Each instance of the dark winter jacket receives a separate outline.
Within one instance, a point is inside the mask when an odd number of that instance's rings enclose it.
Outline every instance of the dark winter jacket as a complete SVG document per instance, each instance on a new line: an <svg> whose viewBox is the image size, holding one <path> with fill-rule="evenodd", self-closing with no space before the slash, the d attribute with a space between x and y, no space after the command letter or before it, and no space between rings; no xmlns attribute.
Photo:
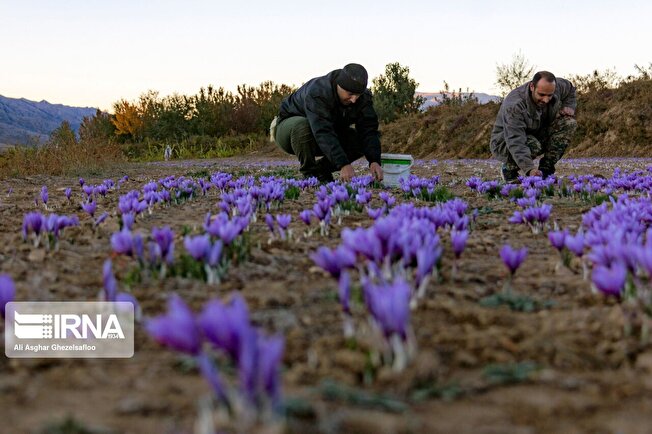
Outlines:
<svg viewBox="0 0 652 434"><path fill-rule="evenodd" d="M337 69L324 76L311 79L292 94L282 101L279 113L279 122L290 117L299 116L307 118L314 136L319 147L327 158L338 170L350 163L337 134L354 124L362 145L364 154L369 163L375 162L380 163L381 148L378 127L378 118L373 106L371 92L367 89L354 104L347 106L341 104L337 94L336 79L341 70Z"/></svg>
<svg viewBox="0 0 652 434"><path fill-rule="evenodd" d="M537 136L540 131L546 128L557 116L562 107L576 108L576 96L575 87L567 80L557 77L555 90L553 96L544 109L539 109L532 99L529 86L530 82L526 83L511 91L504 99L498 113L491 136L490 148L493 156L500 161L506 162L510 153L518 167L526 173L534 167L530 150L526 144L527 135L533 135Z"/></svg>

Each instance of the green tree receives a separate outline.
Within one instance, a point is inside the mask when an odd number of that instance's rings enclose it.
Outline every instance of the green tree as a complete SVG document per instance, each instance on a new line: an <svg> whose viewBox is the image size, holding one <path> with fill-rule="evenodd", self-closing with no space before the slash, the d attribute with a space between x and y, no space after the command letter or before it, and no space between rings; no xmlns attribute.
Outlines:
<svg viewBox="0 0 652 434"><path fill-rule="evenodd" d="M191 97L191 101L193 109L193 114L190 121L193 134L206 135L215 137L219 137L226 134L231 127L231 121L235 104L234 98L231 92L226 91L223 87L215 88L210 85L205 89L201 88L198 94Z"/></svg>
<svg viewBox="0 0 652 434"><path fill-rule="evenodd" d="M67 121L63 121L58 128L57 128L51 133L49 138L48 145L57 148L71 147L77 145L77 139L75 133L71 127L70 123Z"/></svg>
<svg viewBox="0 0 652 434"><path fill-rule="evenodd" d="M373 84L371 89L374 97L374 106L379 118L383 122L390 122L402 116L412 113L418 112L425 99L420 96L415 96L418 83L409 76L409 68L401 66L398 62L386 64L385 73L371 80Z"/></svg>
<svg viewBox="0 0 652 434"><path fill-rule="evenodd" d="M116 128L111 119L110 115L98 109L94 117L84 117L79 129L79 138L80 142L89 143L105 143L109 141L115 136Z"/></svg>
<svg viewBox="0 0 652 434"><path fill-rule="evenodd" d="M496 67L496 84L501 94L501 97L505 97L510 91L528 81L533 74L535 68L525 57L521 51L515 54L514 53L511 63L498 65Z"/></svg>

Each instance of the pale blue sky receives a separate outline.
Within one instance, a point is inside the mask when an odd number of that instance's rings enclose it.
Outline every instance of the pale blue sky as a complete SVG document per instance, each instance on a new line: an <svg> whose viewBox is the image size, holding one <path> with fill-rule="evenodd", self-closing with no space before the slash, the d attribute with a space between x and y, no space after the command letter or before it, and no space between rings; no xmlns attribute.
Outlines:
<svg viewBox="0 0 652 434"><path fill-rule="evenodd" d="M421 91L439 91L445 79L453 88L467 87L478 92L498 93L494 85L496 63L506 63L520 49L532 64L561 76L611 68L623 75L634 73L634 64L647 65L652 61L652 1L547 1L542 3L511 1L407 1L359 0L322 2L296 1L242 1L167 0L163 1L87 0L0 0L0 95L107 109L120 98L132 100L151 88L163 95L174 93L193 94L208 83L235 91L237 84L257 85L265 80L296 85L350 62L363 63L372 78L382 73L386 64L397 61L409 68Z"/></svg>

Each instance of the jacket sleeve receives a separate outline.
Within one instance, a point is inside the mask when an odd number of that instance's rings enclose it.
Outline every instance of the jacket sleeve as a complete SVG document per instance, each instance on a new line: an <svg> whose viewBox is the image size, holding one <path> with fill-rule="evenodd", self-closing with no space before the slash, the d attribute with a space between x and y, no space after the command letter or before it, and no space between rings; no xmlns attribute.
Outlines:
<svg viewBox="0 0 652 434"><path fill-rule="evenodd" d="M350 163L343 148L335 132L334 124L331 118L331 115L328 109L328 104L323 98L325 97L318 95L312 95L308 93L305 98L305 112L313 134L319 147L326 157L338 170Z"/></svg>
<svg viewBox="0 0 652 434"><path fill-rule="evenodd" d="M534 168L530 150L526 143L527 140L525 115L524 110L516 105L506 107L503 113L504 136L507 148L512 157L521 170L526 173L530 170Z"/></svg>
<svg viewBox="0 0 652 434"><path fill-rule="evenodd" d="M362 140L363 150L365 157L370 164L374 162L380 164L381 160L381 148L378 127L379 129L379 122L370 96L368 101L362 109L359 117L356 123L356 129Z"/></svg>
<svg viewBox="0 0 652 434"><path fill-rule="evenodd" d="M561 85L562 83L560 95L562 107L569 107L576 111L576 89L573 84L569 81L564 79L559 79Z"/></svg>

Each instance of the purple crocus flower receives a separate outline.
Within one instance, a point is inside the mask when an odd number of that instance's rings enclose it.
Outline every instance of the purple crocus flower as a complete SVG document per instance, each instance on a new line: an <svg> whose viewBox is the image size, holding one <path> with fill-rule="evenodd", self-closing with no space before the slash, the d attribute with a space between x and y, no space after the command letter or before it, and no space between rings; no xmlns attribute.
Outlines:
<svg viewBox="0 0 652 434"><path fill-rule="evenodd" d="M342 271L338 283L339 290L338 293L339 299L342 309L345 313L350 314L350 301L351 285L351 281L350 274L346 271Z"/></svg>
<svg viewBox="0 0 652 434"><path fill-rule="evenodd" d="M386 209L384 206L379 208L375 208L367 207L367 213L372 219L376 220L380 218L386 211Z"/></svg>
<svg viewBox="0 0 652 434"><path fill-rule="evenodd" d="M311 259L319 266L334 277L334 278L339 279L342 270L346 268L352 268L355 264L356 259L355 254L351 249L343 245L340 245L334 250L324 246L319 247L317 251L310 255Z"/></svg>
<svg viewBox="0 0 652 434"><path fill-rule="evenodd" d="M562 231L552 231L548 233L548 238L552 246L559 251L563 250L565 246L565 241L568 234L568 230L566 229Z"/></svg>
<svg viewBox="0 0 652 434"><path fill-rule="evenodd" d="M622 293L626 280L627 274L626 266L621 262L614 262L608 267L600 265L595 267L592 272L592 279L593 283L598 290L606 295L610 295L620 297Z"/></svg>
<svg viewBox="0 0 652 434"><path fill-rule="evenodd" d="M379 195L380 199L384 202L389 209L395 205L396 201L395 197L390 194L391 193L384 192L380 192Z"/></svg>
<svg viewBox="0 0 652 434"><path fill-rule="evenodd" d="M239 220L237 218L232 221L227 221L217 227L217 233L218 237L222 240L225 245L230 245L246 226L241 223L244 222L248 222L249 219Z"/></svg>
<svg viewBox="0 0 652 434"><path fill-rule="evenodd" d="M81 204L83 210L87 213L92 217L93 217L97 207L97 203L95 201L91 201L91 202Z"/></svg>
<svg viewBox="0 0 652 434"><path fill-rule="evenodd" d="M224 403L229 402L225 391L225 387L212 360L207 354L202 352L196 358L196 359L200 372L206 381L208 382L217 398Z"/></svg>
<svg viewBox="0 0 652 434"><path fill-rule="evenodd" d="M206 258L209 253L211 247L210 238L208 234L193 237L187 236L184 239L184 245L189 254L197 261L202 261Z"/></svg>
<svg viewBox="0 0 652 434"><path fill-rule="evenodd" d="M111 244L114 252L118 254L131 255L133 254L133 236L131 232L126 229L122 230L111 235Z"/></svg>
<svg viewBox="0 0 652 434"><path fill-rule="evenodd" d="M309 226L311 223L312 211L307 209L304 209L299 215L300 219L307 225Z"/></svg>
<svg viewBox="0 0 652 434"><path fill-rule="evenodd" d="M425 278L431 274L437 263L440 259L442 254L442 249L437 238L437 242L433 242L426 246L423 246L416 251L417 270L416 275L416 279L417 285L421 285ZM420 287L422 294L425 289Z"/></svg>
<svg viewBox="0 0 652 434"><path fill-rule="evenodd" d="M5 317L5 307L7 303L13 301L15 296L15 285L12 279L9 275L5 274L0 274L0 312L3 318Z"/></svg>
<svg viewBox="0 0 652 434"><path fill-rule="evenodd" d="M513 214L507 221L511 224L519 224L524 222L525 221L525 217L521 211L516 210Z"/></svg>
<svg viewBox="0 0 652 434"><path fill-rule="evenodd" d="M121 302L132 303L136 320L139 320L141 313L140 307L138 302L134 295L124 292L118 292L115 298L115 302Z"/></svg>
<svg viewBox="0 0 652 434"><path fill-rule="evenodd" d="M211 344L227 353L234 361L239 359L242 346L242 340L246 333L251 327L248 309L245 301L242 296L238 294L233 297L228 304L224 304L218 299L213 299L206 303L203 310L198 318L198 324L203 334Z"/></svg>
<svg viewBox="0 0 652 434"><path fill-rule="evenodd" d="M47 186L42 186L40 195L41 199L45 206L46 205L47 205L49 197L48 190Z"/></svg>
<svg viewBox="0 0 652 434"><path fill-rule="evenodd" d="M328 199L324 199L317 202L313 207L313 213L320 221L324 221L328 222L331 212L331 204Z"/></svg>
<svg viewBox="0 0 652 434"><path fill-rule="evenodd" d="M64 191L64 193L69 202L70 201L72 192L72 189L70 188L66 188Z"/></svg>
<svg viewBox="0 0 652 434"><path fill-rule="evenodd" d="M192 312L185 302L175 294L168 300L168 311L163 315L151 319L146 322L145 327L147 331L157 342L174 350L194 355L199 354L201 347L201 338L199 328Z"/></svg>
<svg viewBox="0 0 652 434"><path fill-rule="evenodd" d="M407 338L407 332L410 316L410 299L412 290L408 284L401 278L397 278L390 284L385 284L369 287L365 293L365 297L371 313L386 337L396 334L404 340Z"/></svg>
<svg viewBox="0 0 652 434"><path fill-rule="evenodd" d="M112 302L115 301L118 289L116 280L112 270L112 263L110 259L109 259L104 262L103 269L103 288L104 286L103 297L104 301Z"/></svg>
<svg viewBox="0 0 652 434"><path fill-rule="evenodd" d="M265 222L269 229L272 234L274 233L275 229L275 224L273 216L270 214L266 214L265 217Z"/></svg>
<svg viewBox="0 0 652 434"><path fill-rule="evenodd" d="M257 344L258 348L258 365L257 369L259 377L258 382L260 386L265 393L271 400L274 407L279 404L280 396L280 365L282 360L284 349L284 340L282 336L275 336L267 337L259 336Z"/></svg>
<svg viewBox="0 0 652 434"><path fill-rule="evenodd" d="M580 258L584 254L584 236L580 231L574 236L570 235L570 234L566 236L565 241L565 245L567 249Z"/></svg>
<svg viewBox="0 0 652 434"><path fill-rule="evenodd" d="M207 264L211 267L217 267L222 257L223 248L224 244L221 240L217 240L217 241L213 243L207 256L206 260Z"/></svg>
<svg viewBox="0 0 652 434"><path fill-rule="evenodd" d="M122 217L123 229L130 230L131 230L135 221L135 214L130 212L122 214Z"/></svg>
<svg viewBox="0 0 652 434"><path fill-rule="evenodd" d="M85 183L85 180L84 179L80 177L79 180L80 187L83 187Z"/></svg>
<svg viewBox="0 0 652 434"><path fill-rule="evenodd" d="M464 250L465 249L469 234L467 230L461 231L451 231L451 241L454 254L456 258L459 258Z"/></svg>
<svg viewBox="0 0 652 434"><path fill-rule="evenodd" d="M42 231L45 227L45 217L41 213L37 212L30 212L25 215L23 219L22 231L23 237L26 241L29 232L33 232L38 237Z"/></svg>
<svg viewBox="0 0 652 434"><path fill-rule="evenodd" d="M94 190L93 186L88 185L84 185L82 188L83 191L86 195L88 200L89 199L93 196Z"/></svg>
<svg viewBox="0 0 652 434"><path fill-rule="evenodd" d="M160 249L161 256L167 264L172 264L173 260L174 250L174 234L168 225L161 228L154 227L152 230L152 236L154 240L158 245Z"/></svg>
<svg viewBox="0 0 652 434"><path fill-rule="evenodd" d="M501 248L500 252L500 256L503 262L510 272L513 275L520 266L527 256L527 248L522 248L518 250L513 249L510 245L506 244Z"/></svg>
<svg viewBox="0 0 652 434"><path fill-rule="evenodd" d="M144 262L144 242L143 237L139 234L134 234L132 239L133 253L134 255L139 261Z"/></svg>
<svg viewBox="0 0 652 434"><path fill-rule="evenodd" d="M367 204L371 199L372 193L363 189L359 189L355 197L357 203L363 205Z"/></svg>
<svg viewBox="0 0 652 434"><path fill-rule="evenodd" d="M291 215L289 214L278 214L276 217L276 221L278 224L279 228L284 230L287 229L290 224L291 220Z"/></svg>
<svg viewBox="0 0 652 434"><path fill-rule="evenodd" d="M108 218L109 214L108 212L105 212L97 218L94 223L95 226L98 226Z"/></svg>

